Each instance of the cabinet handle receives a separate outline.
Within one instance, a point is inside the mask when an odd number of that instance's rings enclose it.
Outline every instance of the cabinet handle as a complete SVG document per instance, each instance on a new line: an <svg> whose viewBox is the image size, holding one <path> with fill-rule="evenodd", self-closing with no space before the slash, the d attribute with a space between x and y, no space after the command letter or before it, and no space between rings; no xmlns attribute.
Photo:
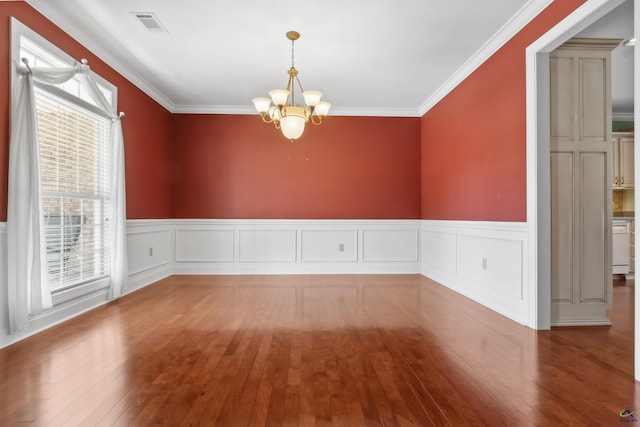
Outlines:
<svg viewBox="0 0 640 427"><path fill-rule="evenodd" d="M616 177L614 177L614 184L617 185L618 185L618 178Z"/></svg>
<svg viewBox="0 0 640 427"><path fill-rule="evenodd" d="M621 185L624 184L624 177L621 177Z"/></svg>

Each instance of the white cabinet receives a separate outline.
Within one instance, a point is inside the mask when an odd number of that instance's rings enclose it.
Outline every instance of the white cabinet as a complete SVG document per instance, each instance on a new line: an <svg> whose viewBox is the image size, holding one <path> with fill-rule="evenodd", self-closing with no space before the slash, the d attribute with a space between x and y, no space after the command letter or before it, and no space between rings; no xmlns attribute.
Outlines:
<svg viewBox="0 0 640 427"><path fill-rule="evenodd" d="M625 189L634 188L634 134L626 132L616 132L612 134L613 172L613 180L612 184L614 189Z"/></svg>
<svg viewBox="0 0 640 427"><path fill-rule="evenodd" d="M625 274L629 273L630 269L630 222L626 220L613 220L612 229L612 274Z"/></svg>

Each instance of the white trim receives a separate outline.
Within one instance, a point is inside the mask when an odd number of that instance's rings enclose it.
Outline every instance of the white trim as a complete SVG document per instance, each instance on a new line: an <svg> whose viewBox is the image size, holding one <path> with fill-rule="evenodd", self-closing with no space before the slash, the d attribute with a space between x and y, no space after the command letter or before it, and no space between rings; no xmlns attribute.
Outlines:
<svg viewBox="0 0 640 427"><path fill-rule="evenodd" d="M421 117L422 115L417 109L407 108L362 108L336 107L331 110L329 117L345 116L364 117ZM177 114L214 114L237 115L256 115L257 113L253 106L207 105L177 105L172 107L172 113Z"/></svg>
<svg viewBox="0 0 640 427"><path fill-rule="evenodd" d="M410 108L368 108L346 107L338 107L332 108L329 118L330 117L335 116L380 117L421 117L422 115L418 109Z"/></svg>
<svg viewBox="0 0 640 427"><path fill-rule="evenodd" d="M419 106L418 111L420 116L425 114L464 80L474 71L530 22L534 18L552 2L552 0L532 0L528 2L497 32L470 58L439 88L426 100Z"/></svg>
<svg viewBox="0 0 640 427"><path fill-rule="evenodd" d="M11 47L12 71L11 75L15 77L16 73L14 63L19 63L21 59L18 57L21 48L20 43L21 36L23 36L48 53L58 59L64 62L70 67L83 58L74 58L34 30L29 27L14 17L10 17L11 37ZM53 92L57 95L73 103L78 103L78 98L82 107L90 110L94 113L105 117L104 111L87 101L65 91L48 85L38 85L38 86ZM111 103L117 111L118 91L118 87L91 69L91 63L88 63L91 75L95 82L111 91ZM12 88L14 81L12 80Z"/></svg>

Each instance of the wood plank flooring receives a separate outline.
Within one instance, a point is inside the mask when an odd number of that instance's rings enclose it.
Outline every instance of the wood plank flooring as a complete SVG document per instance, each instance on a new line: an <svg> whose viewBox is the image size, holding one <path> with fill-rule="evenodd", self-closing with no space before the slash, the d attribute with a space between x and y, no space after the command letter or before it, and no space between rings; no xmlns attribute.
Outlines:
<svg viewBox="0 0 640 427"><path fill-rule="evenodd" d="M633 286L615 286L611 327L567 328L537 332L515 323L419 275L333 276L173 276L0 351L0 425L77 426L264 426L407 426L558 426L620 425L620 421L634 421L633 417L620 417L621 410L640 408L639 386L633 379Z"/></svg>

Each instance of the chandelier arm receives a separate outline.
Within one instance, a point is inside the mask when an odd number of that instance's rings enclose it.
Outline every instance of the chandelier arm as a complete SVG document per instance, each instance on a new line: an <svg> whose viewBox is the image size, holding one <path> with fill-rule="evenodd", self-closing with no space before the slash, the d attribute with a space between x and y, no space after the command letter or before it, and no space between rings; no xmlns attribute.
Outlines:
<svg viewBox="0 0 640 427"><path fill-rule="evenodd" d="M295 94L294 81L294 77L292 74L290 77L290 83L291 89L290 93L291 97L291 105L295 105Z"/></svg>
<svg viewBox="0 0 640 427"><path fill-rule="evenodd" d="M296 74L295 78L297 82L300 89L301 93L304 93L304 90L301 84L299 77Z"/></svg>
<svg viewBox="0 0 640 427"><path fill-rule="evenodd" d="M269 117L268 113L261 112L260 114L262 118L263 122L268 123L274 122L273 121L273 119Z"/></svg>
<svg viewBox="0 0 640 427"><path fill-rule="evenodd" d="M315 114L311 114L310 119L311 123L315 125L319 125L322 124L323 120L323 118Z"/></svg>
<svg viewBox="0 0 640 427"><path fill-rule="evenodd" d="M290 91L292 86L292 76L290 75L288 79L288 81L286 89Z"/></svg>

